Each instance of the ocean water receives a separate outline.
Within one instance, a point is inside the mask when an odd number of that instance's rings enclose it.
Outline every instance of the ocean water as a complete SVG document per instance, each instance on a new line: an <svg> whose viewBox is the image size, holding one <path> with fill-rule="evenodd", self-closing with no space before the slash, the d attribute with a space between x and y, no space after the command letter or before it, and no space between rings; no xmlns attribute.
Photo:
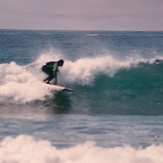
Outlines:
<svg viewBox="0 0 163 163"><path fill-rule="evenodd" d="M103 31L39 31L17 30L0 30L0 163L88 163L92 162L97 163L159 163L163 162L163 85L163 32L159 32ZM41 70L42 65L49 61L56 61L60 59L65 59L65 64L60 69L58 76L59 85L70 87L74 89L73 93L58 92L50 89L42 85L42 81L46 76Z"/></svg>

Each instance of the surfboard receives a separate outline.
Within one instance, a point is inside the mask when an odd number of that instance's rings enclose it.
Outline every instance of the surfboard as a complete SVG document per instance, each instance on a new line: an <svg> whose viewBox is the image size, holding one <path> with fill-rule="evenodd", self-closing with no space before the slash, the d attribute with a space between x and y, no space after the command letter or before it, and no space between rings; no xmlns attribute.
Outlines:
<svg viewBox="0 0 163 163"><path fill-rule="evenodd" d="M66 87L61 86L52 84L49 84L43 83L44 85L45 86L53 90L58 91L72 92L73 92L73 89Z"/></svg>

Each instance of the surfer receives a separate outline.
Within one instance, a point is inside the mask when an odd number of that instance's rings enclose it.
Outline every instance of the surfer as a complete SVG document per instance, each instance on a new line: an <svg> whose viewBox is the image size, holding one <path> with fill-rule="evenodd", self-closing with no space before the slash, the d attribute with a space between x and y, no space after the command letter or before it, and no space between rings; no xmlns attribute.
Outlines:
<svg viewBox="0 0 163 163"><path fill-rule="evenodd" d="M60 59L62 60L56 61L58 62L52 61L48 62L44 65L42 67L42 71L47 74L48 74L48 77L46 79L42 80L47 83L48 85L53 78L55 79L54 84L57 85L57 74L59 71L58 67L62 67L64 63L64 60Z"/></svg>

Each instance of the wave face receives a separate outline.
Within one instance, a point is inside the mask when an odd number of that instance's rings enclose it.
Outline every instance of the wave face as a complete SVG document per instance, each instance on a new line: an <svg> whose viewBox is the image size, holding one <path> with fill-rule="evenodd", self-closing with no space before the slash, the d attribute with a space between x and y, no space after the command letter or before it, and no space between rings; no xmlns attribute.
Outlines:
<svg viewBox="0 0 163 163"><path fill-rule="evenodd" d="M137 67L126 70L121 70L112 77L110 77L104 74L100 74L96 79L92 87L82 87L83 90L85 90L84 94L85 100L89 98L89 105L91 105L91 109L90 112L100 114L100 113L105 114L117 114L130 115L128 114L135 115L163 115L163 109L162 111L163 106L162 102L163 94L163 84L162 86L163 79L162 72L161 74L162 65L152 64L146 64L142 63Z"/></svg>
<svg viewBox="0 0 163 163"><path fill-rule="evenodd" d="M15 31L1 30L3 48L0 54L2 58L0 65L0 94L1 98L0 103L1 106L6 108L31 108L27 110L34 108L52 108L55 113L91 114L101 115L99 114L140 115L163 115L163 105L162 101L163 97L163 76L162 72L163 66L163 50L161 45L163 41L163 32L117 32L79 32L43 31ZM58 60L61 58L65 59L65 65L60 69L59 78L59 84L65 86L72 87L75 91L70 96L61 92L57 93L42 85L42 80L47 76L40 71L43 64L51 60ZM19 44L16 38L20 35ZM4 35L7 39L4 40ZM21 55L23 51L24 56Z"/></svg>

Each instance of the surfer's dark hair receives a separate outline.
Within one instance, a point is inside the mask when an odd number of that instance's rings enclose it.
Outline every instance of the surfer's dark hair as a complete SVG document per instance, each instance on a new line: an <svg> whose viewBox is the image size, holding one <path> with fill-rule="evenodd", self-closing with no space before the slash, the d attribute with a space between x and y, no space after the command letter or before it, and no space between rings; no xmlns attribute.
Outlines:
<svg viewBox="0 0 163 163"><path fill-rule="evenodd" d="M63 65L64 61L64 59L63 61L62 59L58 61L58 63L62 63Z"/></svg>

